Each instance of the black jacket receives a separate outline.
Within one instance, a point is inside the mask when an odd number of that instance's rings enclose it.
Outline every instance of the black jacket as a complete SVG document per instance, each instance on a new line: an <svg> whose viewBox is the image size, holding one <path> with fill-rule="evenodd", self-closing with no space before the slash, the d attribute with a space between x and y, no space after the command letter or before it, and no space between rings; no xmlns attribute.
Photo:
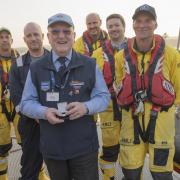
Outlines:
<svg viewBox="0 0 180 180"><path fill-rule="evenodd" d="M28 52L16 59L17 60L13 62L11 67L9 77L10 95L12 101L15 107L20 103L22 95L23 90L27 76L29 69L31 61L31 59L29 51ZM45 49L44 55L43 57L49 54L49 51Z"/></svg>

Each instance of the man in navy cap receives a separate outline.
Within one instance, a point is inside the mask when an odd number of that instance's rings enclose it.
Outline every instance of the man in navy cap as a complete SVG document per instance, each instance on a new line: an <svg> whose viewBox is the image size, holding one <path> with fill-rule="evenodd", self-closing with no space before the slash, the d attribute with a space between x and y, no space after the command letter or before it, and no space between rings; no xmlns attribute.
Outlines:
<svg viewBox="0 0 180 180"><path fill-rule="evenodd" d="M93 114L105 110L109 103L110 97L102 75L95 63L94 59L88 57L75 52L72 48L74 41L75 35L73 22L70 16L65 14L60 13L53 16L48 20L48 36L49 42L52 48L50 55L42 59L31 64L30 70L26 82L21 103L21 112L34 119L39 119L40 127L40 147L46 164L48 169L51 180L98 180L98 139L97 135L96 124L93 118Z"/></svg>
<svg viewBox="0 0 180 180"><path fill-rule="evenodd" d="M153 33L157 27L157 16L154 8L146 4L137 8L132 18L133 20L133 28L136 36L128 40L127 44L122 51L117 54L116 62L119 69L119 74L118 78L122 80L116 83L119 87L117 85L118 102L122 109L122 116L120 138L120 163L126 180L140 180L141 173L147 152L149 155L149 167L154 180L172 180L174 148L174 137L175 133L174 122L174 109L173 104L176 104L179 108L180 100L180 57L177 51L165 44L164 39L159 35Z"/></svg>
<svg viewBox="0 0 180 180"><path fill-rule="evenodd" d="M156 20L157 18L156 13L154 7L150 6L146 4L145 4L141 6L136 9L134 14L132 18L134 20L135 20L137 16L143 13L147 14L152 17L152 19Z"/></svg>

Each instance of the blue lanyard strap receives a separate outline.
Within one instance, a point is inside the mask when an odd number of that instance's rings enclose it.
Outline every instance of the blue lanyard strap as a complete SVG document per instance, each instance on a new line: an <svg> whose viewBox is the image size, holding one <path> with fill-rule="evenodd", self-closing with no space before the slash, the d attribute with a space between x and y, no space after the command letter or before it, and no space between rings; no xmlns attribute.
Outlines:
<svg viewBox="0 0 180 180"><path fill-rule="evenodd" d="M67 83L69 77L70 71L71 70L69 70L66 75L65 80L65 82L61 85L57 85L55 79L54 72L52 71L50 71L50 75L51 83L52 91L54 91L56 86L58 88L64 89Z"/></svg>
<svg viewBox="0 0 180 180"><path fill-rule="evenodd" d="M54 72L52 71L50 71L51 83L52 91L56 90L55 89L55 81Z"/></svg>
<svg viewBox="0 0 180 180"><path fill-rule="evenodd" d="M68 71L66 75L64 83L59 86L61 87L59 88L64 89L67 83L69 77L70 71Z"/></svg>

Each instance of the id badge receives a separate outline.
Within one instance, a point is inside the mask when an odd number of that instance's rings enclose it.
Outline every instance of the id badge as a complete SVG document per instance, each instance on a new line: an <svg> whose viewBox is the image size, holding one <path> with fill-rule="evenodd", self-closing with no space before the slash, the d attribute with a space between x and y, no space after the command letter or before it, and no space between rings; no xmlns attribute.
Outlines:
<svg viewBox="0 0 180 180"><path fill-rule="evenodd" d="M65 117L67 112L66 108L67 106L67 102L62 102L57 104L59 113L64 117Z"/></svg>
<svg viewBox="0 0 180 180"><path fill-rule="evenodd" d="M50 102L55 101L59 101L59 92L47 92L46 95L46 101L49 101L47 102L52 101Z"/></svg>
<svg viewBox="0 0 180 180"><path fill-rule="evenodd" d="M20 55L20 57L16 59L17 68L18 67L22 67L23 65L22 57Z"/></svg>

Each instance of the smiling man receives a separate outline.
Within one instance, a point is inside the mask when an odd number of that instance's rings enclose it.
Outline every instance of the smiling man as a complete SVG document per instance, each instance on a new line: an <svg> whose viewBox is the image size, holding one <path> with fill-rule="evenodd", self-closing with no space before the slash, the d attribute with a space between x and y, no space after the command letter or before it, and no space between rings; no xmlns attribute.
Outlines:
<svg viewBox="0 0 180 180"><path fill-rule="evenodd" d="M91 56L94 50L95 50L101 46L103 42L108 39L108 36L106 32L100 28L102 23L100 17L97 13L91 13L86 16L86 22L87 30L83 33L82 37L78 38L75 43L74 46L74 48L76 51L88 56Z"/></svg>
<svg viewBox="0 0 180 180"><path fill-rule="evenodd" d="M70 16L65 14L60 13L53 16L48 19L48 37L52 50L49 56L42 59L32 64L29 72L23 94L21 105L21 112L26 115L35 119L39 119L40 127L40 145L43 156L48 169L51 180L70 180L74 179L81 180L98 180L98 139L96 127L96 124L93 118L93 114L105 110L109 102L109 94L102 75L95 62L93 59L75 52L72 48L74 41L75 35L73 22Z"/></svg>
<svg viewBox="0 0 180 180"><path fill-rule="evenodd" d="M46 56L49 52L43 48L43 41L44 35L42 32L41 28L38 24L33 22L30 22L25 25L24 30L24 40L29 50L23 55L18 58L11 68L10 75L10 90L11 98L13 102L16 107L16 111L19 112L19 106L21 99L23 90L28 72L31 63L36 61ZM40 140L39 133L40 129L39 128L39 123L36 121L20 114L20 119L18 127L19 127L19 131L22 141L21 173L21 180L25 180L30 179L35 180L39 178L39 180L48 180L43 169L43 160L42 155L39 148L39 138Z"/></svg>
<svg viewBox="0 0 180 180"><path fill-rule="evenodd" d="M116 70L117 70L116 66L115 57L119 50L123 49L125 47L127 40L124 35L125 33L125 22L123 17L119 14L112 14L107 17L106 21L106 25L110 39L105 42L101 47L94 51L92 57L96 58L96 62L102 71L104 76L105 81L111 95L111 101L108 108L105 112L99 114L101 124L102 140L103 147L102 148L102 152L99 159L99 163L103 174L103 180L109 180L115 178L115 170L116 162L118 158L119 150L119 142L120 126L121 114L117 104L115 93L113 87L114 80L117 78L116 74L117 74Z"/></svg>
<svg viewBox="0 0 180 180"><path fill-rule="evenodd" d="M146 4L137 8L132 18L133 20L133 28L136 36L128 40L127 45L124 49L117 54L116 59L119 75L120 82L116 82L116 90L118 97L118 102L122 109L122 117L120 137L120 162L125 178L125 179L138 180L140 179L141 173L145 158L147 153L149 153L149 167L154 180L172 180L174 149L174 138L175 134L174 121L174 108L173 104L179 106L180 102L180 57L177 51L171 47L165 44L164 39L159 35L154 34L154 32L157 27L157 16L154 8Z"/></svg>

